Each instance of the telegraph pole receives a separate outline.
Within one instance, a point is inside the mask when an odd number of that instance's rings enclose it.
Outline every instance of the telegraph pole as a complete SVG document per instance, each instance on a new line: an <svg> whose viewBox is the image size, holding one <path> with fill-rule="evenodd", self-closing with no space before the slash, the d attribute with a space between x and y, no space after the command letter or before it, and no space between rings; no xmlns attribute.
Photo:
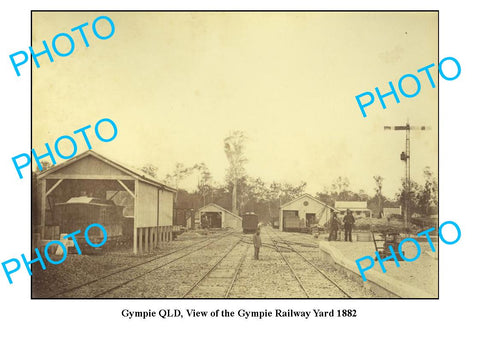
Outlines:
<svg viewBox="0 0 480 340"><path fill-rule="evenodd" d="M409 204L411 192L410 177L410 156L411 152L410 143L410 130L419 130L423 131L432 129L431 127L423 126L410 126L407 120L406 125L402 126L384 126L384 130L388 130L401 131L406 130L405 151L400 154L400 159L405 162L405 186L406 194L404 200L404 227L408 229L409 217L410 213L409 212L410 209Z"/></svg>

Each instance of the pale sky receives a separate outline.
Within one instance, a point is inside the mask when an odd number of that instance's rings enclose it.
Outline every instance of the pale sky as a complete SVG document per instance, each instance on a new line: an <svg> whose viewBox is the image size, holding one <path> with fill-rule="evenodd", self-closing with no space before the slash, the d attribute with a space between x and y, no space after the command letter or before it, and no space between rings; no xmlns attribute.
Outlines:
<svg viewBox="0 0 480 340"><path fill-rule="evenodd" d="M177 161L189 165L205 161L217 182L223 182L227 163L222 140L232 130L244 130L249 138L246 146L247 174L269 181L307 182L307 192L314 194L339 176L348 176L353 191L363 189L373 195L374 175L384 176L384 194L392 199L400 186L405 167L399 156L405 145L405 132L384 132L383 125L404 125L408 118L411 125L430 125L432 131L412 132L412 178L423 183L423 167L430 166L437 174L438 144L438 82L436 65L432 70L436 88L432 89L424 74L418 74L417 70L432 63L438 64L437 13L333 13L329 12L297 13L201 13L89 13L85 12L59 13L33 13L33 50L40 50L42 39L50 44L53 37L85 22L90 24L85 30L90 47L86 48L77 32L71 34L76 44L74 54L64 58L54 55L55 62L51 64L46 56L39 57L41 68L33 67L33 148L43 151L45 141L53 145L58 137L107 117L115 121L118 127L118 137L110 143L102 143L91 134L93 150L113 159L135 166L151 163L159 167L159 178L172 171ZM397 104L391 96L385 98L387 109L382 109L377 98L375 104L366 108L367 118L363 118L354 96L378 87L385 93L391 80L397 88L398 78L407 73L417 74L423 87L415 98L405 98L399 93L401 103ZM108 15L115 22L116 33L108 40L97 40L91 29L92 20L101 15ZM78 136L79 153L87 149ZM108 33L108 27L102 22L98 29ZM414 92L405 82L405 90Z"/></svg>

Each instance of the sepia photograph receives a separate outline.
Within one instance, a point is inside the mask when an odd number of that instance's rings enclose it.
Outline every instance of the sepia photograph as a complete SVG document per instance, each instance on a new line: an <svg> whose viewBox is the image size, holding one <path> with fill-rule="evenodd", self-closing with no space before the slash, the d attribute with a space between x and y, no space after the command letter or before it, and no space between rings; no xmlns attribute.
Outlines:
<svg viewBox="0 0 480 340"><path fill-rule="evenodd" d="M439 299L439 96L439 12L433 11L31 11L32 198L31 255L44 259L31 264L31 299ZM444 80L454 62L444 60Z"/></svg>

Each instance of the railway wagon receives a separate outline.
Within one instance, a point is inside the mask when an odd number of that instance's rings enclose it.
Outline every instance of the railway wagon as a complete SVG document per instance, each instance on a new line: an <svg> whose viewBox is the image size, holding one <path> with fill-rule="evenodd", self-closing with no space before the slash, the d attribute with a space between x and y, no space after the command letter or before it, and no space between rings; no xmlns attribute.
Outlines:
<svg viewBox="0 0 480 340"><path fill-rule="evenodd" d="M243 233L247 234L250 233L255 233L257 229L258 225L258 215L252 212L248 213L247 213L242 216L242 223Z"/></svg>
<svg viewBox="0 0 480 340"><path fill-rule="evenodd" d="M85 248L87 251L93 247L88 246L84 236L85 229L93 223L97 223L103 226L107 232L108 237L106 244L101 248L109 248L120 244L132 234L126 230L130 224L123 216L123 206L116 206L114 201L84 196L70 198L67 202L55 204L55 214L57 222L60 227L60 233L64 233L68 234L80 229L82 232L75 236L82 252ZM90 241L96 244L101 243L104 237L100 228L91 228L88 234Z"/></svg>

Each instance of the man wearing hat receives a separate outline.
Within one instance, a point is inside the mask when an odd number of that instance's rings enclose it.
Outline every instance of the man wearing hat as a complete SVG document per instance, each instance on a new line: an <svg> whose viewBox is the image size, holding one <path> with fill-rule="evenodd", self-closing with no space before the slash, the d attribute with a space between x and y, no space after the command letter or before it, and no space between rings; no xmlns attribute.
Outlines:
<svg viewBox="0 0 480 340"><path fill-rule="evenodd" d="M329 222L330 233L328 239L328 241L336 241L337 239L337 233L341 223L338 219L336 214L337 213L332 210L331 211L332 216Z"/></svg>
<svg viewBox="0 0 480 340"><path fill-rule="evenodd" d="M349 241L352 242L352 231L355 221L355 220L352 213L348 208L347 211L346 215L343 220L343 221L345 225L345 242Z"/></svg>

